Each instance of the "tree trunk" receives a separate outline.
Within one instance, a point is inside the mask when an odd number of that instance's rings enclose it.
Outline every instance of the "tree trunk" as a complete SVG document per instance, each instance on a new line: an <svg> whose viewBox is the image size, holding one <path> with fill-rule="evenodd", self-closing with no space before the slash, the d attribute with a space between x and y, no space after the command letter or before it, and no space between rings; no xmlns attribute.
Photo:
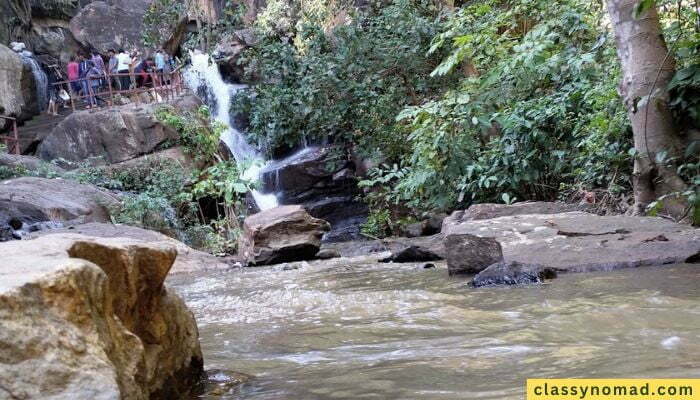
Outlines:
<svg viewBox="0 0 700 400"><path fill-rule="evenodd" d="M662 196L684 190L687 186L677 174L675 165L655 162L657 154L666 152L667 158L678 159L683 155L684 144L676 128L668 103L668 96L666 88L675 73L675 61L669 53L663 37L656 8L652 7L636 18L632 14L639 0L607 0L607 6L613 26L616 40L617 52L621 63L622 73L622 80L620 84L620 93L626 106L633 130L635 148L637 152L634 165L633 180L635 203L633 213L642 215L648 205ZM681 217L687 212L687 203L679 196L669 196L663 203L666 212L675 217Z"/></svg>

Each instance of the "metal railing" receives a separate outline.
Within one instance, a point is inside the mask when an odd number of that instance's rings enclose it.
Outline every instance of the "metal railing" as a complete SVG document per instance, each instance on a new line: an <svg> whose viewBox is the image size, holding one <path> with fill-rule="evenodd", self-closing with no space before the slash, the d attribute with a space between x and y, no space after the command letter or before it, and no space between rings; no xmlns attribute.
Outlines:
<svg viewBox="0 0 700 400"><path fill-rule="evenodd" d="M117 96L123 96L134 99L137 104L142 103L141 94L146 93L153 95L153 102L167 102L173 100L183 92L183 80L179 68L170 73L158 72L148 72L140 73L134 72L126 73L106 74L101 77L87 78L58 82L53 84L56 94L62 89L69 93L71 110L81 109L81 103L84 108L100 107L100 103L107 107L114 107ZM19 138L18 122L16 118L0 115L0 120L11 121L11 135L0 135L0 141L7 145L7 152L21 155L20 140L30 140ZM129 86L125 90L123 86Z"/></svg>
<svg viewBox="0 0 700 400"><path fill-rule="evenodd" d="M20 140L18 132L17 122L16 118L3 116L0 115L0 119L10 121L12 125L12 135L0 135L0 138L6 146L9 153L20 155L20 146L19 142Z"/></svg>
<svg viewBox="0 0 700 400"><path fill-rule="evenodd" d="M183 80L179 69L169 73L159 72L138 72L106 74L100 77L89 77L59 82L53 84L57 92L64 88L69 94L69 100L72 111L81 108L81 103L84 108L100 107L104 106L111 107L115 105L115 101L118 96L131 98L138 104L142 103L141 94L146 93L152 95L155 102L167 102L173 100L183 92Z"/></svg>

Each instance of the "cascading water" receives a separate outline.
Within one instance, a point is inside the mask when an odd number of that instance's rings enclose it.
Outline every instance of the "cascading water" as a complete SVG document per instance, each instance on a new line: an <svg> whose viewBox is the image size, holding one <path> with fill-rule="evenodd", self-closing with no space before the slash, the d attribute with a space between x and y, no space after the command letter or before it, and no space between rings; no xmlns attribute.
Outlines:
<svg viewBox="0 0 700 400"><path fill-rule="evenodd" d="M194 51L191 55L191 65L185 73L186 84L194 91L202 95L204 101L211 109L215 120L228 127L222 136L222 140L227 146L238 163L250 163L250 167L242 174L244 178L254 180L259 178L261 172L265 165L265 161L256 149L247 142L244 135L235 127L230 115L230 109L231 101L237 92L246 87L242 85L230 84L224 81L216 64L209 55ZM252 194L257 206L262 210L273 208L277 206L278 202L274 193L264 194L254 189Z"/></svg>
<svg viewBox="0 0 700 400"><path fill-rule="evenodd" d="M31 52L24 50L19 53L24 63L30 67L35 81L36 86L37 100L39 111L44 111L48 104L48 79L46 74Z"/></svg>

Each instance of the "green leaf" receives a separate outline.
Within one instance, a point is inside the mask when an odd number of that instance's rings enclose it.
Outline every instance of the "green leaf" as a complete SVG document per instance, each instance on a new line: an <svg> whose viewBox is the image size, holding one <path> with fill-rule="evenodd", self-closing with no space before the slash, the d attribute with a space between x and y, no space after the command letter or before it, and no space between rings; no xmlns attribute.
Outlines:
<svg viewBox="0 0 700 400"><path fill-rule="evenodd" d="M633 12L633 16L635 19L640 17L643 13L649 10L653 7L656 7L656 1L654 0L640 0L636 7L635 7Z"/></svg>

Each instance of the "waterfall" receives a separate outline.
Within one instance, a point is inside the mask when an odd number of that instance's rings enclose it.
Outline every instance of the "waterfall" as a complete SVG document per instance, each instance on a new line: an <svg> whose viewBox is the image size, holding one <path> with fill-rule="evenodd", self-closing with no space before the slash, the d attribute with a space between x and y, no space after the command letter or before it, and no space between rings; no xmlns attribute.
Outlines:
<svg viewBox="0 0 700 400"><path fill-rule="evenodd" d="M37 100L39 112L43 112L46 108L48 104L48 79L46 74L37 60L36 60L31 52L24 50L19 53L25 65L29 66L32 72L35 81Z"/></svg>
<svg viewBox="0 0 700 400"><path fill-rule="evenodd" d="M195 51L191 56L191 66L186 70L185 77L186 84L195 92L199 94L202 99L210 108L214 119L227 127L221 138L233 155L238 164L250 163L249 167L242 175L245 179L255 180L260 178L260 174L266 163L258 151L248 143L244 135L235 126L230 115L231 100L239 90L243 89L246 85L229 84L224 81L216 64L209 55ZM264 194L254 189L252 194L257 206L262 210L276 207L279 203L274 193Z"/></svg>

